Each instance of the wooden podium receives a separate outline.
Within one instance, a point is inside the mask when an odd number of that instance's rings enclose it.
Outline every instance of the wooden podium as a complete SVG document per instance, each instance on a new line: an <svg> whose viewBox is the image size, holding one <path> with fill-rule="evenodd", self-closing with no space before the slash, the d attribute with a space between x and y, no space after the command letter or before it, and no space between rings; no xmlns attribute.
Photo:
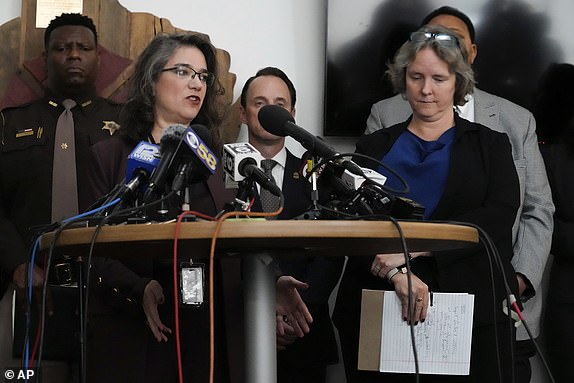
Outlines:
<svg viewBox="0 0 574 383"><path fill-rule="evenodd" d="M217 251L240 253L246 267L243 277L245 296L245 341L246 383L276 383L275 304L275 281L273 273L269 266L269 259L278 254L288 255L295 249L297 253L338 256L347 256L396 252L403 252L399 232L394 224L388 221L338 221L306 220L270 221L255 219L225 220L217 238ZM158 257L171 257L176 223L163 224L143 224L108 226L102 228L97 238L94 255L105 255L121 259L133 254L153 254ZM400 225L409 251L427 251L463 248L478 243L478 234L475 228L453 224L401 221ZM178 239L184 245L193 246L194 252L203 251L208 254L216 223L208 221L182 223ZM61 233L57 243L57 251L72 255L86 255L95 227L69 229ZM41 248L46 249L53 243L54 233L49 233L42 238ZM183 257L186 251L180 251ZM126 252L128 246L132 251Z"/></svg>

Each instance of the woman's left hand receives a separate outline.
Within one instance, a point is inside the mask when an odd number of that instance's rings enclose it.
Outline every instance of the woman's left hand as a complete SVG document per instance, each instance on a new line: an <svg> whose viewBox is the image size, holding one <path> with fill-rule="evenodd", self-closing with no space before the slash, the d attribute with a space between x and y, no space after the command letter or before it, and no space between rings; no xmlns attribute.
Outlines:
<svg viewBox="0 0 574 383"><path fill-rule="evenodd" d="M424 282L415 275L411 273L412 291L412 301L411 303L414 307L412 322L416 325L419 321L424 322L426 318L429 302L429 288ZM402 316L404 321L408 320L408 299L409 295L407 274L399 273L391 278L391 281L394 285L395 291L401 300L402 308Z"/></svg>

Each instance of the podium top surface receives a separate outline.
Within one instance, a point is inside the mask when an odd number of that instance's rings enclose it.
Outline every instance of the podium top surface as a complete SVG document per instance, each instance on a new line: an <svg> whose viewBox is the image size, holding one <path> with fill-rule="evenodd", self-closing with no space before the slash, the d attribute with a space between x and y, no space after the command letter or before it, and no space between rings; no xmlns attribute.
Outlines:
<svg viewBox="0 0 574 383"><path fill-rule="evenodd" d="M235 220L231 219L224 222L217 237L217 250L240 251L251 249L279 251L283 249L304 249L317 250L333 255L361 255L378 253L401 252L402 248L399 232L394 224L388 221L314 220L275 220L245 219ZM94 255L116 256L121 257L133 252L140 254L149 253L171 255L176 227L176 223L157 223L108 226L102 227L98 235L94 249ZM409 251L430 251L458 249L471 246L478 243L478 234L476 229L462 225L426 222L399 221ZM180 246L191 246L198 251L209 249L216 226L216 222L208 221L182 222L179 235ZM62 232L56 244L57 251L72 255L86 255L96 228L86 227L68 229ZM44 235L40 247L44 250L50 247L54 239L54 232Z"/></svg>

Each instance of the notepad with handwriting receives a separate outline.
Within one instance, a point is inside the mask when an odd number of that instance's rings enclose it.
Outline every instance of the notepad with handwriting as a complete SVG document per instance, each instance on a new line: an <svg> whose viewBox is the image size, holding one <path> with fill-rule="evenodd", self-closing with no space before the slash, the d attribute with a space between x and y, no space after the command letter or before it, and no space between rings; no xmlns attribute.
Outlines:
<svg viewBox="0 0 574 383"><path fill-rule="evenodd" d="M474 301L474 295L457 293L433 293L433 305L429 307L426 321L415 326L415 341L418 357L420 374L469 375L470 357ZM384 292L382 319L381 323L382 329L381 339L380 372L415 373L414 357L409 326L402 318L401 303L395 292Z"/></svg>

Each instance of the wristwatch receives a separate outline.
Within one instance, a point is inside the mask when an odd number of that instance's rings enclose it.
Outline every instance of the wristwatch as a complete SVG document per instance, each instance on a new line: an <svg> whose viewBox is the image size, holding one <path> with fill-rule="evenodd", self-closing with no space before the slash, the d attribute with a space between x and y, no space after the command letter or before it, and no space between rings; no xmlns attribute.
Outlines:
<svg viewBox="0 0 574 383"><path fill-rule="evenodd" d="M397 273L406 274L408 270L406 264L403 265L392 269L387 273L386 278L389 282L390 282L393 277L397 274L399 274Z"/></svg>

